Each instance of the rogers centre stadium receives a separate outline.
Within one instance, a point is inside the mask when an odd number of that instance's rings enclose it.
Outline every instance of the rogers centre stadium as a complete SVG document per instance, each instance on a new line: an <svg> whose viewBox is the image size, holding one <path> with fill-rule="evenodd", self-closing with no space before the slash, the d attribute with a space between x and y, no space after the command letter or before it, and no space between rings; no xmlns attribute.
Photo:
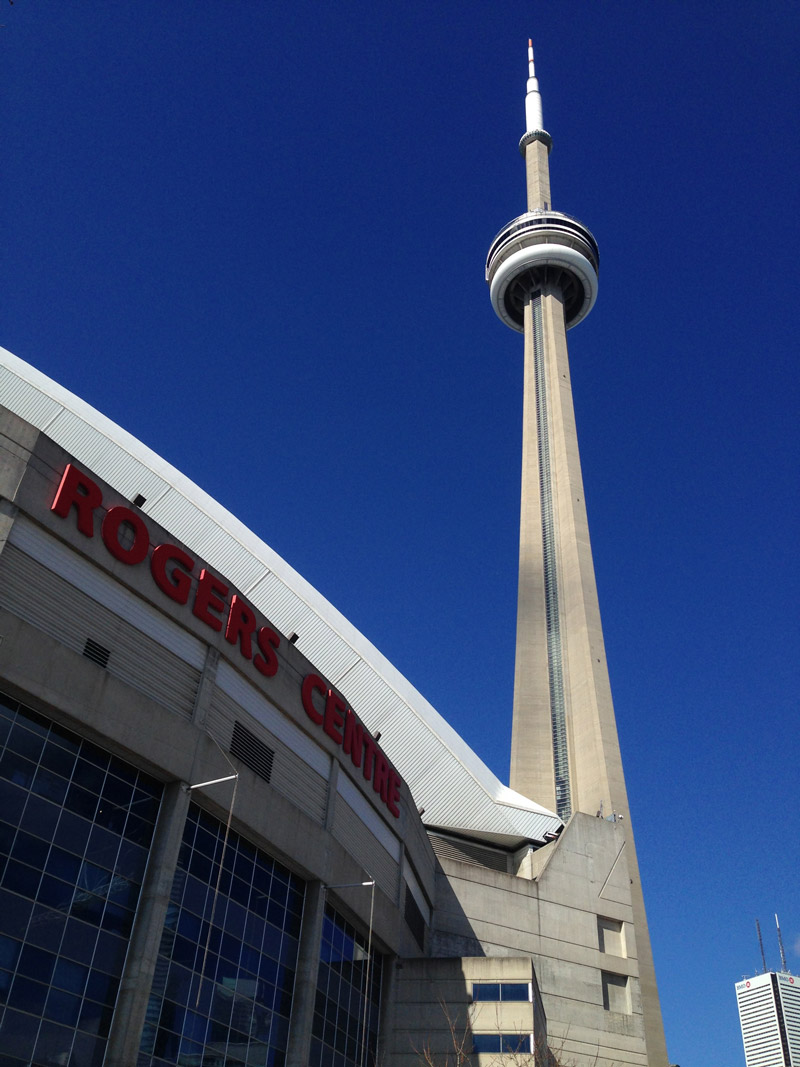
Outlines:
<svg viewBox="0 0 800 1067"><path fill-rule="evenodd" d="M592 980L602 990L603 959L597 943L598 908L622 931L631 918L618 824L575 814L566 833L558 816L505 787L443 719L350 623L250 530L144 445L23 361L2 350L0 365L0 515L0 649L3 875L0 885L0 979L5 997L0 1064L311 1064L414 1063L422 1049L446 1052L453 1024L463 1027L476 1060L489 1062L514 1044L543 1062L551 1004L572 1002L573 1043L628 1051L628 1062L643 1062L635 1009L625 1016L585 993ZM611 1033L608 1022L620 1014L628 1033ZM635 978L634 957L616 963ZM604 903L592 881L605 882Z"/></svg>

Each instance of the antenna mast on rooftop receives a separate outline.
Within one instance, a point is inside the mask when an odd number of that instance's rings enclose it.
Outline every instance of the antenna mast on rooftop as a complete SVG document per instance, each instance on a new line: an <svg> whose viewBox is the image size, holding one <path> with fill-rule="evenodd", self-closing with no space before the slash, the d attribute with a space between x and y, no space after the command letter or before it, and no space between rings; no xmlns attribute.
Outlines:
<svg viewBox="0 0 800 1067"><path fill-rule="evenodd" d="M759 945L762 961L763 969L763 973L767 973L767 967L764 950L761 928L757 917L755 921L757 930Z"/></svg>
<svg viewBox="0 0 800 1067"><path fill-rule="evenodd" d="M780 951L782 969L783 973L788 971L784 947L779 923L777 913L775 915L778 940Z"/></svg>

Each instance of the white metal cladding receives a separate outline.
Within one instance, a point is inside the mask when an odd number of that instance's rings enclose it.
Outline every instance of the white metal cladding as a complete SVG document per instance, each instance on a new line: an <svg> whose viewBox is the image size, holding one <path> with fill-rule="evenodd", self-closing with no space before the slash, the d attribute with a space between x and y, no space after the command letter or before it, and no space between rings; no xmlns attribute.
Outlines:
<svg viewBox="0 0 800 1067"><path fill-rule="evenodd" d="M251 554L268 573L262 582L254 575L253 601L262 613L285 633L298 632L298 646L322 672L326 647L323 633L330 644L328 654L341 671L340 690L371 729L374 712L356 698L357 686L349 687L359 676L331 649L341 640L368 668L362 681L372 672L376 679L368 683L381 716L392 714L382 746L405 780L417 805L425 809L425 822L487 837L542 841L546 833L558 832L562 824L556 815L505 787L451 727L413 687L329 602L251 531L172 466L84 402L8 352L0 348L0 365L60 406L70 417L58 418L58 443L127 498L140 492L147 497L143 468L150 470L153 487L164 484L188 502L190 514L204 513L218 528L220 537L211 539L202 551L178 506L170 502L169 523L159 520L174 536L230 580L237 566L247 570L246 554ZM21 385L1 397L14 412L26 410L34 426L47 431L46 417ZM157 510L158 492L143 507Z"/></svg>
<svg viewBox="0 0 800 1067"><path fill-rule="evenodd" d="M102 478L110 483L128 500L141 493L149 501L167 490L164 481L126 449L110 439L75 413L66 410L59 413L51 422L46 431L48 436L72 454L81 457L81 461Z"/></svg>
<svg viewBox="0 0 800 1067"><path fill-rule="evenodd" d="M191 717L200 674L161 645L13 545L8 544L0 557L0 606L47 634L78 654L84 654L88 640L108 651L108 661L103 669L167 709L186 718Z"/></svg>
<svg viewBox="0 0 800 1067"><path fill-rule="evenodd" d="M363 869L391 899L395 899L398 891L398 863L387 851L361 819L360 814L352 809L340 795L337 800L332 830L334 836L361 865Z"/></svg>
<svg viewBox="0 0 800 1067"><path fill-rule="evenodd" d="M197 670L202 670L205 662L205 645L167 617L122 586L107 574L23 516L14 521L8 541L78 588L85 594L125 620Z"/></svg>
<svg viewBox="0 0 800 1067"><path fill-rule="evenodd" d="M285 716L223 659L219 664L216 677L216 686L290 749L306 764L327 781L330 774L331 761L326 752L322 749Z"/></svg>
<svg viewBox="0 0 800 1067"><path fill-rule="evenodd" d="M0 397L3 403L23 419L40 429L45 429L58 412L62 409L60 404L46 395L3 365L0 369Z"/></svg>
<svg viewBox="0 0 800 1067"><path fill-rule="evenodd" d="M244 593L260 578L264 570L264 564L254 556L198 506L188 500L174 488L170 488L166 493L153 503L152 507L146 502L142 509L167 530L182 530L181 539L205 560L213 561L215 566L233 585Z"/></svg>
<svg viewBox="0 0 800 1067"><path fill-rule="evenodd" d="M209 732L219 743L225 752L229 752L234 722L238 721L274 752L274 756L269 784L320 825L324 821L327 799L327 782L288 746L258 722L246 715L233 699L217 687L214 692L208 714L207 725Z"/></svg>

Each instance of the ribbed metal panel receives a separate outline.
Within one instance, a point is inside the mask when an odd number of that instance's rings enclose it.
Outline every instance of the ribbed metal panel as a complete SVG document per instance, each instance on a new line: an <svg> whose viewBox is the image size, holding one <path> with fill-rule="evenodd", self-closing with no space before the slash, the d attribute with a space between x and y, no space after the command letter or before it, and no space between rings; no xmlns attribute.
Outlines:
<svg viewBox="0 0 800 1067"><path fill-rule="evenodd" d="M15 520L8 542L18 547L27 555L35 559L139 630L197 670L202 670L205 660L205 645L153 607L126 589L97 567L24 517Z"/></svg>
<svg viewBox="0 0 800 1067"><path fill-rule="evenodd" d="M102 432L73 412L64 408L47 427L47 435L77 458L84 465L110 484L129 501L138 494L142 494L148 502L165 492L167 484L145 464Z"/></svg>
<svg viewBox="0 0 800 1067"><path fill-rule="evenodd" d="M509 866L508 856L500 851L466 842L446 838L431 833L430 838L435 854L441 859L452 860L486 868L508 874Z"/></svg>
<svg viewBox="0 0 800 1067"><path fill-rule="evenodd" d="M266 574L258 584L248 595L252 602L266 618L270 620L280 632L288 636L296 632L301 639L305 631L309 628L316 615L309 606L273 572Z"/></svg>
<svg viewBox="0 0 800 1067"><path fill-rule="evenodd" d="M288 746L253 718L226 693L216 686L207 718L207 729L225 751L229 753L235 722L239 721L265 745L274 752L271 774L270 785L292 802L295 806L321 825L324 821L327 798L327 782Z"/></svg>
<svg viewBox="0 0 800 1067"><path fill-rule="evenodd" d="M395 899L398 889L398 863L387 851L361 819L360 812L354 811L339 795L337 802L333 828L334 835L376 883L391 899Z"/></svg>
<svg viewBox="0 0 800 1067"><path fill-rule="evenodd" d="M296 631L298 635L297 648L317 666L334 685L338 686L337 679L347 672L357 661L359 657L353 648L344 641L329 625L313 612L309 612L306 616L302 631Z"/></svg>
<svg viewBox="0 0 800 1067"><path fill-rule="evenodd" d="M330 757L315 742L269 702L262 694L224 660L219 663L216 679L216 686L252 719L259 723L326 781L330 774Z"/></svg>
<svg viewBox="0 0 800 1067"><path fill-rule="evenodd" d="M106 671L172 712L191 718L200 675L197 671L124 620L14 546L8 544L0 557L0 606L80 654L86 654L87 642L109 651ZM99 656L88 656L99 664Z"/></svg>
<svg viewBox="0 0 800 1067"><path fill-rule="evenodd" d="M170 530L181 530L180 538L222 575L236 588L246 594L264 572L264 564L256 558L236 539L176 488L172 487L150 507L145 506L145 510L161 525Z"/></svg>
<svg viewBox="0 0 800 1067"><path fill-rule="evenodd" d="M0 399L5 406L36 427L41 429L47 426L61 408L61 404L45 394L6 367L0 367Z"/></svg>
<svg viewBox="0 0 800 1067"><path fill-rule="evenodd" d="M396 693L376 672L373 667L359 657L352 666L337 682L338 687L372 732L378 729L391 732L391 722L398 713L402 714L405 705Z"/></svg>

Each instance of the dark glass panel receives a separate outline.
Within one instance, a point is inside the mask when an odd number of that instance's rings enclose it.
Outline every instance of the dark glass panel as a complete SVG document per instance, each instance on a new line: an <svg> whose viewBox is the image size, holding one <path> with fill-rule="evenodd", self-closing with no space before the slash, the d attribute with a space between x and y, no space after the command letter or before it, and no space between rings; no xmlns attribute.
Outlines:
<svg viewBox="0 0 800 1067"><path fill-rule="evenodd" d="M14 859L40 869L44 867L50 845L42 839L25 832L18 832L11 855Z"/></svg>
<svg viewBox="0 0 800 1067"><path fill-rule="evenodd" d="M70 918L67 922L60 950L62 955L82 963L90 963L94 951L97 932L94 928L74 918Z"/></svg>
<svg viewBox="0 0 800 1067"><path fill-rule="evenodd" d="M173 963L170 968L169 975L166 985L165 995L171 999L180 1003L189 1003L192 975L191 971L186 968Z"/></svg>
<svg viewBox="0 0 800 1067"><path fill-rule="evenodd" d="M62 805L68 788L68 781L63 777L39 765L32 787L34 793L58 805Z"/></svg>
<svg viewBox="0 0 800 1067"><path fill-rule="evenodd" d="M80 1029L92 1034L96 1034L104 1037L108 1035L113 1010L112 1006L105 1006L91 1000L85 999L82 1004L78 1025Z"/></svg>
<svg viewBox="0 0 800 1067"><path fill-rule="evenodd" d="M33 762L38 763L45 741L41 733L35 733L23 727L18 723L10 731L7 740L7 748Z"/></svg>
<svg viewBox="0 0 800 1067"><path fill-rule="evenodd" d="M527 1002L529 999L529 988L527 983L502 983L501 988L501 999L504 1001L518 1001Z"/></svg>
<svg viewBox="0 0 800 1067"><path fill-rule="evenodd" d="M101 798L95 818L95 823L116 835L123 835L127 819L127 809L118 805L111 804Z"/></svg>
<svg viewBox="0 0 800 1067"><path fill-rule="evenodd" d="M36 764L11 751L7 750L0 759L0 777L28 789L33 779L36 769Z"/></svg>
<svg viewBox="0 0 800 1067"><path fill-rule="evenodd" d="M500 987L499 983L475 983L473 986L473 1000L478 1001L500 1001Z"/></svg>
<svg viewBox="0 0 800 1067"><path fill-rule="evenodd" d="M17 967L18 973L45 983L49 983L56 960L55 955L40 948L26 944L20 953Z"/></svg>
<svg viewBox="0 0 800 1067"><path fill-rule="evenodd" d="M153 823L129 813L125 826L125 837L143 846L148 847L152 838L153 830Z"/></svg>
<svg viewBox="0 0 800 1067"><path fill-rule="evenodd" d="M53 722L50 726L50 740L70 752L77 754L80 747L80 738L71 731Z"/></svg>
<svg viewBox="0 0 800 1067"><path fill-rule="evenodd" d="M33 906L32 902L8 891L0 890L0 931L9 933L13 935L22 936L27 927Z"/></svg>
<svg viewBox="0 0 800 1067"><path fill-rule="evenodd" d="M34 980L17 975L14 980L8 999L9 1006L35 1015L41 1015L44 1005L48 988L47 986Z"/></svg>
<svg viewBox="0 0 800 1067"><path fill-rule="evenodd" d="M120 980L96 970L92 970L89 974L85 992L86 997L106 1005L114 1005Z"/></svg>
<svg viewBox="0 0 800 1067"><path fill-rule="evenodd" d="M199 917L185 910L180 910L177 929L180 934L192 941L197 942L201 934L201 929L203 925Z"/></svg>
<svg viewBox="0 0 800 1067"><path fill-rule="evenodd" d="M57 960L54 971L52 981L53 986L69 991L79 996L83 993L89 971L88 967L62 957Z"/></svg>
<svg viewBox="0 0 800 1067"><path fill-rule="evenodd" d="M80 753L82 759L87 761L104 771L108 768L109 764L112 760L115 765L118 761L109 756L109 754L90 742L83 740Z"/></svg>
<svg viewBox="0 0 800 1067"><path fill-rule="evenodd" d="M72 778L73 782L90 792L96 795L101 793L106 775L105 770L95 766L87 761L82 756L76 761Z"/></svg>
<svg viewBox="0 0 800 1067"><path fill-rule="evenodd" d="M40 871L10 859L6 867L2 882L4 888L31 899L35 898L36 892L40 878Z"/></svg>
<svg viewBox="0 0 800 1067"><path fill-rule="evenodd" d="M101 924L103 928L124 937L129 937L133 922L134 912L119 905L109 902L106 906L102 919Z"/></svg>
<svg viewBox="0 0 800 1067"><path fill-rule="evenodd" d="M64 804L67 810L77 815L82 816L89 820L93 819L96 811L98 800L96 794L84 789L73 782L68 789Z"/></svg>
<svg viewBox="0 0 800 1067"><path fill-rule="evenodd" d="M37 894L37 900L39 904L60 911L65 911L69 909L74 895L74 883L60 880L44 873Z"/></svg>
<svg viewBox="0 0 800 1067"><path fill-rule="evenodd" d="M36 1038L40 1024L39 1018L25 1015L7 1008L0 1026L0 1046L6 1055L21 1058L26 1065L31 1062Z"/></svg>
<svg viewBox="0 0 800 1067"><path fill-rule="evenodd" d="M75 763L75 755L56 744L48 744L43 751L41 758L41 766L65 779L70 779Z"/></svg>
<svg viewBox="0 0 800 1067"><path fill-rule="evenodd" d="M80 997L58 989L50 989L44 1013L46 1018L65 1025L73 1027L77 1025L79 1015L81 1007L81 1001Z"/></svg>
<svg viewBox="0 0 800 1067"><path fill-rule="evenodd" d="M127 812L130 809L134 791L131 784L123 781L111 774L109 774L102 789L102 797L103 803L120 808Z"/></svg>
<svg viewBox="0 0 800 1067"><path fill-rule="evenodd" d="M19 821L20 829L30 832L37 836L50 841L59 816L60 810L58 806L43 798L33 795L29 795L24 811Z"/></svg>
<svg viewBox="0 0 800 1067"><path fill-rule="evenodd" d="M117 858L116 867L117 872L135 882L141 883L148 856L147 850L132 842L122 840Z"/></svg>
<svg viewBox="0 0 800 1067"><path fill-rule="evenodd" d="M139 776L137 770L120 760L112 757L109 769L109 773L119 778L129 786L135 786Z"/></svg>
<svg viewBox="0 0 800 1067"><path fill-rule="evenodd" d="M54 843L77 855L82 856L85 850L91 828L91 824L85 819L68 811L62 811L55 834Z"/></svg>
<svg viewBox="0 0 800 1067"><path fill-rule="evenodd" d="M172 959L176 962L193 969L197 950L197 946L195 942L179 936L175 936L172 954Z"/></svg>
<svg viewBox="0 0 800 1067"><path fill-rule="evenodd" d="M71 915L95 926L99 926L102 918L105 903L103 899L85 890L75 890L70 910Z"/></svg>
<svg viewBox="0 0 800 1067"><path fill-rule="evenodd" d="M101 932L98 937L95 953L92 963L94 968L101 970L107 973L119 976L124 958L127 945L125 940L107 932Z"/></svg>
<svg viewBox="0 0 800 1067"><path fill-rule="evenodd" d="M77 856L58 847L53 846L48 857L45 867L46 873L74 884L77 879L81 864Z"/></svg>
<svg viewBox="0 0 800 1067"><path fill-rule="evenodd" d="M0 935L0 967L13 971L16 967L16 962L22 947L22 942L11 937Z"/></svg>
<svg viewBox="0 0 800 1067"><path fill-rule="evenodd" d="M51 949L60 945L63 932L66 922L65 913L43 905L41 902L36 904L33 910L27 934L28 943ZM40 886L39 893L40 898L48 878L44 877Z"/></svg>
<svg viewBox="0 0 800 1067"><path fill-rule="evenodd" d="M0 784L0 811L7 822L13 825L17 824L24 808L27 795L25 791L9 782L2 780Z"/></svg>
<svg viewBox="0 0 800 1067"><path fill-rule="evenodd" d="M102 1039L78 1032L74 1038L72 1063L78 1067L101 1067L106 1052L106 1042Z"/></svg>
<svg viewBox="0 0 800 1067"><path fill-rule="evenodd" d="M141 789L135 789L131 803L131 811L148 823L154 824L157 818L160 806L160 789L156 794L143 792Z"/></svg>

